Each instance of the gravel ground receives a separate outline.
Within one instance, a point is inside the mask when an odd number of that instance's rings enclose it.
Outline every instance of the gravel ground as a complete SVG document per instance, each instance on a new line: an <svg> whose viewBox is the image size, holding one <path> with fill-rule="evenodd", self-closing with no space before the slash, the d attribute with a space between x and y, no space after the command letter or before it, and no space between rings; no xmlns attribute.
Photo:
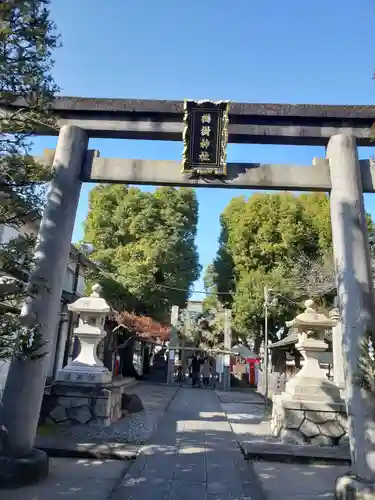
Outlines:
<svg viewBox="0 0 375 500"><path fill-rule="evenodd" d="M88 441L106 441L126 443L139 445L147 442L153 434L164 414L166 408L174 396L178 389L174 387L162 386L141 383L136 386L131 388L131 393L136 394L140 397L145 409L141 412L133 414L129 414L113 424L109 427L95 426L53 426L47 438L66 439Z"/></svg>
<svg viewBox="0 0 375 500"><path fill-rule="evenodd" d="M156 414L151 410L145 410L135 414L129 414L109 427L95 426L73 426L64 429L59 432L60 435L67 435L85 440L93 440L117 442L136 444L143 444L148 441L157 427L161 416Z"/></svg>

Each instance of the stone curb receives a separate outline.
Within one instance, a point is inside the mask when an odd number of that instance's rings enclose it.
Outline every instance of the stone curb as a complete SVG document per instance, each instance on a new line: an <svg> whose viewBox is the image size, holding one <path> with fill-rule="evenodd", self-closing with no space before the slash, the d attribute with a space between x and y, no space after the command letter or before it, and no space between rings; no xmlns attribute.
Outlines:
<svg viewBox="0 0 375 500"><path fill-rule="evenodd" d="M75 441L64 440L63 443L61 439L55 440L52 438L45 438L40 436L36 438L35 447L45 452L49 457L64 458L103 459L122 460L127 460L134 461L137 457L140 450L148 443L143 443L140 445L134 445L127 443L112 442L92 441L78 443ZM150 439L156 432L160 422L177 394L179 388L178 386L164 408L163 413Z"/></svg>
<svg viewBox="0 0 375 500"><path fill-rule="evenodd" d="M350 453L347 448L322 447L309 445L302 446L268 442L258 443L260 442L241 442L240 447L245 459L252 461L256 460L282 462L295 463L311 463L332 465L336 464L351 465Z"/></svg>
<svg viewBox="0 0 375 500"><path fill-rule="evenodd" d="M95 459L129 460L135 460L141 446L132 445L125 443L124 444L111 442L101 443L92 442L80 443L78 444L74 442L63 445L60 444L56 446L38 446L38 441L36 444L40 450L44 451L49 457L60 458L72 458Z"/></svg>

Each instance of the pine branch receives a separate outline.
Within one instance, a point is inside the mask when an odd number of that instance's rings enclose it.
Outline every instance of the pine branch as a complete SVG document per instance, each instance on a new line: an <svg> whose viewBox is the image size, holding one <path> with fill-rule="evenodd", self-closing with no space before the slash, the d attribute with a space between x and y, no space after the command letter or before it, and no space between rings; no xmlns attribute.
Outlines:
<svg viewBox="0 0 375 500"><path fill-rule="evenodd" d="M375 363L371 332L367 331L361 343L360 353L358 367L358 372L355 381L358 385L368 392L375 398Z"/></svg>
<svg viewBox="0 0 375 500"><path fill-rule="evenodd" d="M0 223L18 230L29 221L35 221L40 217L44 207L46 183L51 179L52 172L31 156L32 136L38 127L57 127L51 111L51 103L57 88L51 75L51 69L53 65L52 52L59 44L59 38L55 31L55 26L49 17L49 0L6 0L0 3L0 205ZM19 309L22 302L28 295L34 296L46 285L42 280L32 290L25 286L34 264L33 253L35 242L35 236L25 236L0 244L0 260L2 271L0 286L0 310L2 325L0 332L0 358L5 358L14 354L24 359L36 359L43 355L43 341L40 337L38 324L20 332Z"/></svg>

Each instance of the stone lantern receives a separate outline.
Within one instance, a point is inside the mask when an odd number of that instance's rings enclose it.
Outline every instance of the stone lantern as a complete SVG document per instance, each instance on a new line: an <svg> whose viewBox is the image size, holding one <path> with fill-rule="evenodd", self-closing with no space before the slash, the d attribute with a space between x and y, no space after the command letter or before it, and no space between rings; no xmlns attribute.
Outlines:
<svg viewBox="0 0 375 500"><path fill-rule="evenodd" d="M313 300L308 300L304 303L306 308L304 312L296 316L296 318L291 321L285 323L288 328L296 328L298 333L298 341L295 346L301 353L304 360L302 369L286 384L285 393L291 395L294 399L315 400L340 399L340 392L338 387L327 378L325 372L320 368L319 359L319 354L327 350L328 346L324 339L325 331L331 329L336 325L337 321L333 319L328 318L323 314L317 312L315 308Z"/></svg>
<svg viewBox="0 0 375 500"><path fill-rule="evenodd" d="M68 305L68 309L79 316L79 326L73 331L80 343L80 350L78 356L57 374L57 381L73 383L98 384L103 384L111 382L112 378L112 374L103 364L97 355L97 348L99 343L106 335L104 327L106 317L112 309L101 295L101 286L97 284L92 287L92 292L90 296L80 298L72 304Z"/></svg>
<svg viewBox="0 0 375 500"><path fill-rule="evenodd" d="M329 318L322 314L317 312L313 300L309 300L305 302L306 310L291 321L285 324L289 327L297 328L298 340L296 347L301 353L304 359L302 369L288 381L282 394L273 396L273 407L271 427L272 434L284 441L295 444L338 445L347 434L347 422L344 402L341 398L339 387L329 380L319 364L319 355L326 350L328 346L324 338L325 331L336 326L337 318Z"/></svg>

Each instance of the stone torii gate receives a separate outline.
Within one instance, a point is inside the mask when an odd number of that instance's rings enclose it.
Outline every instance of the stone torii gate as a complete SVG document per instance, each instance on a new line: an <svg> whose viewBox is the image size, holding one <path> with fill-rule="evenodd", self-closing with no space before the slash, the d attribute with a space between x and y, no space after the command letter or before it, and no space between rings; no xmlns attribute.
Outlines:
<svg viewBox="0 0 375 500"><path fill-rule="evenodd" d="M375 475L374 438L365 423L370 420L367 397L354 382L361 338L374 324L373 292L363 192L375 192L375 171L370 161L358 159L357 146L371 146L371 128L375 120L375 106L335 106L252 104L232 103L229 115L229 143L249 143L327 146L326 158L312 159L311 165L277 165L246 163L228 163L227 176L211 177L182 173L179 162L132 159L100 158L98 151L87 150L89 138L113 138L181 141L183 132L183 102L61 97L54 102L53 111L60 127L59 131L41 127L36 133L42 135L59 135L56 150L47 152L44 161L56 171L48 195L48 202L40 228L36 254L37 265L29 285L43 277L49 285L49 290L25 301L21 319L26 323L37 315L45 340L51 340L58 312L62 285L82 182L101 182L154 185L330 192L332 229L340 314L342 323L349 423L354 441L351 446L354 471L361 478L370 481ZM13 455L31 453L35 437L47 369L46 357L28 364L12 360L4 393L2 422L7 428ZM12 404L15 393L19 404ZM24 105L16 102L15 107Z"/></svg>

